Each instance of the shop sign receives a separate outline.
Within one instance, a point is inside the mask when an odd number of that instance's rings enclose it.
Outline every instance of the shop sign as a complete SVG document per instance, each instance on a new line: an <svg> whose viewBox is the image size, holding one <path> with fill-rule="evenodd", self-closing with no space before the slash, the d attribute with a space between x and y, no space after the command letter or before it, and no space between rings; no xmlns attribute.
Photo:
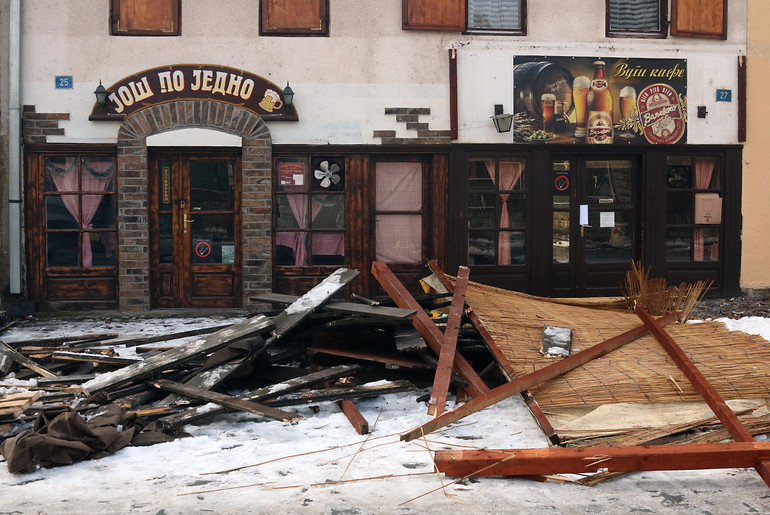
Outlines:
<svg viewBox="0 0 770 515"><path fill-rule="evenodd" d="M514 142L585 144L685 144L687 127L687 68L685 59L603 58L521 56L514 56Z"/></svg>
<svg viewBox="0 0 770 515"><path fill-rule="evenodd" d="M119 119L146 108L173 101L205 99L234 105L252 112L267 120L277 120L294 121L298 120L296 109L283 103L283 89L261 77L242 70L216 65L184 65L165 66L144 71L124 78L108 87L108 105L105 109L95 104L89 120Z"/></svg>

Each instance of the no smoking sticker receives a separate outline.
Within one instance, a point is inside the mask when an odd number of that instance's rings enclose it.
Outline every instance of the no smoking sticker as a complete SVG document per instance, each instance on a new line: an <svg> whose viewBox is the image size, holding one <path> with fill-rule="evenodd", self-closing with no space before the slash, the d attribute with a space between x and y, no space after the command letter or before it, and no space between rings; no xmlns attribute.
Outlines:
<svg viewBox="0 0 770 515"><path fill-rule="evenodd" d="M198 257L204 258L210 255L211 251L211 246L208 242L202 241L197 243L195 247L195 252Z"/></svg>

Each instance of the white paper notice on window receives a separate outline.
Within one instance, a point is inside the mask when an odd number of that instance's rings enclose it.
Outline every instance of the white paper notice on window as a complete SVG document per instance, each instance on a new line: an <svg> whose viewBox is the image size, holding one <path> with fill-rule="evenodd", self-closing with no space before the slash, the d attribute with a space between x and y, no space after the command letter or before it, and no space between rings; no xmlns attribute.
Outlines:
<svg viewBox="0 0 770 515"><path fill-rule="evenodd" d="M579 214L580 221L580 225L587 226L588 224L588 205L580 205L580 216Z"/></svg>
<svg viewBox="0 0 770 515"><path fill-rule="evenodd" d="M605 228L610 228L615 226L615 213L611 211L609 212L600 212L600 227Z"/></svg>

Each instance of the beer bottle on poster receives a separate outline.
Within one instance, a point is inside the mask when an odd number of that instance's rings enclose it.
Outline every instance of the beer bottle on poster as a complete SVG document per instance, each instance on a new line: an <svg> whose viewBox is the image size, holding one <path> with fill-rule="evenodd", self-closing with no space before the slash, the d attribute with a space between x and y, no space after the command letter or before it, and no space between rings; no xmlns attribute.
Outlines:
<svg viewBox="0 0 770 515"><path fill-rule="evenodd" d="M605 63L601 61L594 61L594 74L590 89L587 94L587 117L586 144L613 144L613 99L605 73Z"/></svg>

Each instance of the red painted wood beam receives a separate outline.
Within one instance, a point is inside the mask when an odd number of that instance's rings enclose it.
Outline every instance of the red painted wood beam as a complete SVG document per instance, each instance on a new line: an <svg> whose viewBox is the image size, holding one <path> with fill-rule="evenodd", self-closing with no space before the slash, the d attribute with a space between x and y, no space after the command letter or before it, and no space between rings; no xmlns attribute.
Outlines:
<svg viewBox="0 0 770 515"><path fill-rule="evenodd" d="M441 349L431 394L428 405L428 415L440 416L444 411L456 351L456 347L464 309L469 273L469 268L461 266L458 272L457 282L450 308L447 324L444 333L443 345Z"/></svg>
<svg viewBox="0 0 770 515"><path fill-rule="evenodd" d="M430 317L396 277L385 263L374 261L372 265L372 274L400 308L416 309L416 314L412 320L413 325L423 337L436 355L440 356L445 334L438 328ZM454 361L454 371L468 383L467 389L472 396L478 396L488 392L489 388L465 359L457 352Z"/></svg>
<svg viewBox="0 0 770 515"><path fill-rule="evenodd" d="M741 468L753 467L761 460L770 458L770 442L739 442L735 443L631 446L528 449L464 450L436 451L434 460L438 470L449 476L512 476L537 474L590 473L599 471L620 472Z"/></svg>
<svg viewBox="0 0 770 515"><path fill-rule="evenodd" d="M473 326L477 331L495 358L496 362L502 366L509 381L517 378L515 371L479 317L467 303L465 305L466 315ZM561 440L550 422L532 395L526 390L520 394L543 431L547 437L554 445L558 445ZM454 285L440 268L435 260L428 261L428 266L432 272L436 275L450 292L454 292Z"/></svg>
<svg viewBox="0 0 770 515"><path fill-rule="evenodd" d="M736 442L754 442L754 438L705 377L674 340L649 314L643 307L637 305L636 312L639 317L695 388ZM762 460L756 463L755 468L769 487L770 485L770 461Z"/></svg>
<svg viewBox="0 0 770 515"><path fill-rule="evenodd" d="M430 421L402 435L401 440L410 441L436 430L449 424L544 382L548 381L584 364L594 359L605 355L642 336L647 333L647 328L642 325L584 350L569 357L555 362L541 369L521 377L491 390L484 395L473 398L469 402ZM679 317L679 312L674 312L658 319L658 323L664 325L674 321Z"/></svg>
<svg viewBox="0 0 770 515"><path fill-rule="evenodd" d="M358 434L364 435L369 433L369 424L352 401L347 399L338 401L338 405L356 430Z"/></svg>

